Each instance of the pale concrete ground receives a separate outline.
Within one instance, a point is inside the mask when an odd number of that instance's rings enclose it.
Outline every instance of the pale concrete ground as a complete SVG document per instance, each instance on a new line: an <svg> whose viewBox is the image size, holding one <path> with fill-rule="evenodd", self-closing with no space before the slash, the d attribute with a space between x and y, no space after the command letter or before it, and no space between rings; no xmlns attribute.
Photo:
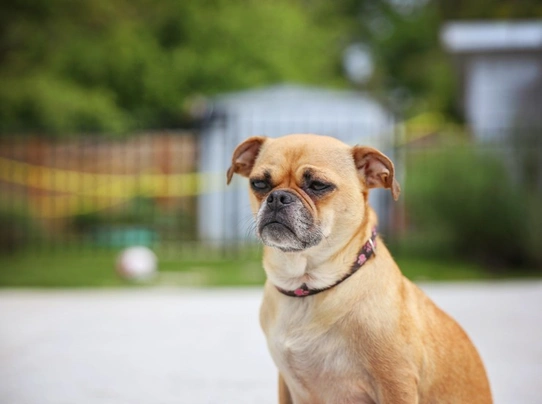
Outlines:
<svg viewBox="0 0 542 404"><path fill-rule="evenodd" d="M31 290L0 290L0 404L83 404L87 403L112 404L177 404L276 403L276 371L268 355L257 317L261 292L257 289L186 290L182 289L134 289L128 290L77 290L55 291ZM425 284L421 285L433 299L463 325L479 349L488 369L496 404L542 404L542 281L533 282Z"/></svg>

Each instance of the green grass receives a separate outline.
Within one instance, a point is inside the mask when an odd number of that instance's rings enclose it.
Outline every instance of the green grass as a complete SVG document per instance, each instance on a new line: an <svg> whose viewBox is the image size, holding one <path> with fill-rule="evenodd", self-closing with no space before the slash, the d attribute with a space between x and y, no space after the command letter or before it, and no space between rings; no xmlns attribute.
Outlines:
<svg viewBox="0 0 542 404"><path fill-rule="evenodd" d="M8 256L0 256L0 287L115 287L139 284L121 279L114 270L118 251L103 249L65 249L67 250L23 252ZM144 284L159 285L207 286L249 285L264 284L264 275L257 249L253 251L237 251L238 258L228 256L218 251L211 251L206 254L200 251L187 251L183 252L157 251L159 262L159 272L156 278Z"/></svg>
<svg viewBox="0 0 542 404"><path fill-rule="evenodd" d="M457 261L453 262L445 261L440 261L433 259L429 259L405 257L396 258L397 263L406 277L414 281L435 280L443 281L446 280L466 280L487 279L491 277L483 267L475 264Z"/></svg>
<svg viewBox="0 0 542 404"><path fill-rule="evenodd" d="M115 273L115 262L118 251L91 249L76 250L67 249L54 251L22 252L9 256L0 256L0 287L113 287L139 285L122 279ZM261 266L260 249L256 248L233 252L229 251L199 250L189 248L183 251L157 251L159 262L159 275L147 284L153 285L184 286L217 286L262 285L266 277ZM399 257L397 261L404 274L413 281L434 280L468 280L497 278L491 275L482 267L472 263L441 261L434 259ZM522 272L505 271L507 275L524 276Z"/></svg>

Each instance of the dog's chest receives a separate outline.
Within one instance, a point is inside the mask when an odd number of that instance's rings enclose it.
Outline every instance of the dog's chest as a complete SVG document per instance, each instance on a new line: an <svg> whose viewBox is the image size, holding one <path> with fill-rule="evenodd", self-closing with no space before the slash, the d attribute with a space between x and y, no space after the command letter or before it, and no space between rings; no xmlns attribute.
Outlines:
<svg viewBox="0 0 542 404"><path fill-rule="evenodd" d="M293 307L280 312L268 331L267 338L270 352L277 366L285 379L292 394L296 398L295 403L305 403L373 403L369 396L371 388L369 383L368 376L352 348L352 341L346 340L339 322L331 326L316 322L311 307L300 300L294 303Z"/></svg>

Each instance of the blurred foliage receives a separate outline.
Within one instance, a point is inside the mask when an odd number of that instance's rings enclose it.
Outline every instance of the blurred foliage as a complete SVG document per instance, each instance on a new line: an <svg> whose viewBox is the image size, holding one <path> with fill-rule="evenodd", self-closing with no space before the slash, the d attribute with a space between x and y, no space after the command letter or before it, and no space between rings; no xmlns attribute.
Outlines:
<svg viewBox="0 0 542 404"><path fill-rule="evenodd" d="M149 226L153 224L156 213L156 207L153 199L141 197L131 199L127 204L114 209L74 215L73 222L74 229L79 232L86 232L98 226L112 226L132 225Z"/></svg>
<svg viewBox="0 0 542 404"><path fill-rule="evenodd" d="M416 152L408 163L409 173L405 189L407 209L412 227L411 244L421 234L419 239L424 241L423 252L443 256L448 255L454 259L475 260L487 266L490 271L496 272L519 267L536 269L542 267L542 256L540 248L542 244L542 214L540 207L542 196L535 188L522 186L516 177L520 171L512 168L518 166L516 156L512 153L497 153L493 150L482 152L478 150L453 148L453 149L425 152L423 158Z"/></svg>
<svg viewBox="0 0 542 404"><path fill-rule="evenodd" d="M347 22L350 42L359 42L369 47L376 62L376 72L367 87L377 93L400 114L409 117L428 111L443 113L447 118L461 122L457 99L459 87L454 74L450 56L446 54L440 42L440 29L445 22L453 20L477 20L518 19L522 20L542 17L542 3L538 0L459 0L336 0L332 2L325 0L314 0L310 2L317 5L324 20L329 19Z"/></svg>
<svg viewBox="0 0 542 404"><path fill-rule="evenodd" d="M101 240L96 244L105 245L109 241L113 244L123 244L130 245L132 235L138 233L145 239L144 243L140 242L139 244L147 244L158 241L165 241L172 239L178 242L191 241L196 240L196 215L191 211L178 207L171 209L164 209L157 205L157 201L153 198L137 197L129 201L124 205L112 209L76 215L71 222L72 229L87 240Z"/></svg>
<svg viewBox="0 0 542 404"><path fill-rule="evenodd" d="M2 230L0 233L0 256L4 254L11 254L27 246L31 238L36 238L40 236L36 234L37 230L35 224L27 217L18 215L8 210L0 209L0 227Z"/></svg>
<svg viewBox="0 0 542 404"><path fill-rule="evenodd" d="M46 234L43 232L39 222L29 214L28 207L11 201L5 190L0 190L0 256L7 255L9 256L21 250L23 250L33 245L43 243L47 238Z"/></svg>
<svg viewBox="0 0 542 404"><path fill-rule="evenodd" d="M449 61L441 49L438 32L442 22L451 19L512 18L532 18L542 16L542 4L537 0L482 0L478 1L394 0L208 0L197 1L163 0L154 3L149 0L84 0L76 2L65 0L16 0L2 3L0 15L0 133L32 131L47 134L67 134L75 132L121 133L135 129L179 127L190 124L190 107L204 96L279 82L293 82L331 86L346 86L347 82L342 72L342 52L351 43L362 43L370 48L376 63L376 70L372 81L363 87L374 91L409 115L428 109L443 112L449 116L454 114L454 86Z"/></svg>
<svg viewBox="0 0 542 404"><path fill-rule="evenodd" d="M446 18L451 19L469 19L473 20L492 19L530 19L542 16L542 3L538 0L478 0L474 1L466 0L440 0L442 11Z"/></svg>
<svg viewBox="0 0 542 404"><path fill-rule="evenodd" d="M336 35L330 27L317 25L299 3L286 0L245 2L220 0L193 2L177 0L164 0L157 3L146 0L119 1L89 0L74 3L66 0L23 0L2 5L0 52L0 132L33 130L47 133L94 132L120 132L135 128L177 127L187 124L190 101L200 96L287 80L305 83L331 83L339 81L335 65L337 58Z"/></svg>

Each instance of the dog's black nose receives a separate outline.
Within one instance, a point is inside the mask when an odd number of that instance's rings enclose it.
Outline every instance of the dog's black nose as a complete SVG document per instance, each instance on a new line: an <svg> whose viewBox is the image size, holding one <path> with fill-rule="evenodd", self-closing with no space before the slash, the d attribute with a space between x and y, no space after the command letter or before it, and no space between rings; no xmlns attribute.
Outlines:
<svg viewBox="0 0 542 404"><path fill-rule="evenodd" d="M267 199L267 205L271 208L275 210L290 204L294 202L294 195L289 192L281 190L276 190L269 195Z"/></svg>

